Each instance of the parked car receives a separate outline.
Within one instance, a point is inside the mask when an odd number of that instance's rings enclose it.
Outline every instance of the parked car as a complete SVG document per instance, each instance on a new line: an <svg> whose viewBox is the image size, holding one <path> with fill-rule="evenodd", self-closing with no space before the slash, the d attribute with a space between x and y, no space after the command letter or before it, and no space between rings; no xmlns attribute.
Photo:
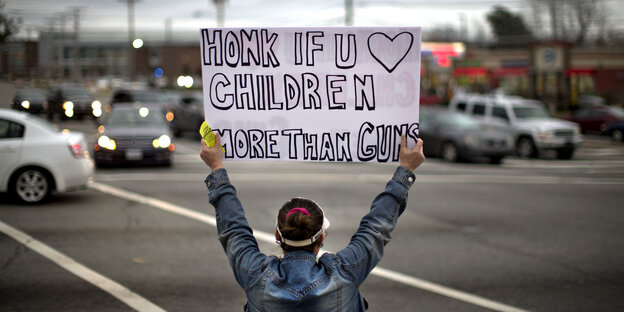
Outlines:
<svg viewBox="0 0 624 312"><path fill-rule="evenodd" d="M96 99L84 88L78 85L61 85L50 88L47 96L48 106L47 114L49 119L53 119L58 114L61 118L81 118L85 116L89 116L95 118L102 115L102 103Z"/></svg>
<svg viewBox="0 0 624 312"><path fill-rule="evenodd" d="M581 108L578 110L571 116L566 119L579 124L583 133L600 133L606 130L606 124L609 122L615 122L620 121L624 122L624 109L606 105L593 105Z"/></svg>
<svg viewBox="0 0 624 312"><path fill-rule="evenodd" d="M17 89L15 94L11 101L11 108L22 111L26 111L32 113L40 113L47 110L47 104L45 92L42 90L34 88L25 88L21 89Z"/></svg>
<svg viewBox="0 0 624 312"><path fill-rule="evenodd" d="M606 135L611 137L614 141L624 141L624 121L622 120L618 120L620 121L615 121L607 122L604 127L604 129L601 133L602 135Z"/></svg>
<svg viewBox="0 0 624 312"><path fill-rule="evenodd" d="M178 137L187 132L199 137L199 133L198 131L203 121L205 120L204 115L203 95L201 92L191 91L188 91L179 93L179 100L178 105L174 106L173 112L175 117L172 122L172 129L175 136Z"/></svg>
<svg viewBox="0 0 624 312"><path fill-rule="evenodd" d="M480 157L487 158L491 164L499 164L505 156L512 155L514 151L513 144L513 135L508 128L486 124L472 117L437 107L420 107L420 113L419 136L425 141L424 152L426 156L439 157L446 161L452 162L474 160Z"/></svg>
<svg viewBox="0 0 624 312"><path fill-rule="evenodd" d="M0 192L8 192L24 203L38 203L47 199L52 191L63 192L86 188L93 175L93 163L87 150L87 144L83 134L78 132L59 131L46 121L34 115L7 109L0 109L0 164Z"/></svg>
<svg viewBox="0 0 624 312"><path fill-rule="evenodd" d="M159 105L131 103L117 103L105 117L102 125L98 127L98 132L94 149L94 157L96 166L101 167L107 165L134 164L158 164L168 166L172 165L173 154L175 147L171 139L172 135L168 124L164 117L163 108Z"/></svg>
<svg viewBox="0 0 624 312"><path fill-rule="evenodd" d="M545 150L555 150L558 159L571 159L575 151L582 142L579 126L573 122L552 118L541 102L514 96L500 95L484 95L459 93L452 98L449 104L450 110L474 116L483 120L487 123L500 124L507 124L513 128L515 133L515 144L516 152L519 156L536 158Z"/></svg>

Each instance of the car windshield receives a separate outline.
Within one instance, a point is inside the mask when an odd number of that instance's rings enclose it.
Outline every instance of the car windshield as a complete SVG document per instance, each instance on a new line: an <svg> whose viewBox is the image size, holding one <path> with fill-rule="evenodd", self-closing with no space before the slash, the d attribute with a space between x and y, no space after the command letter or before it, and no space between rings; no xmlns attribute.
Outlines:
<svg viewBox="0 0 624 312"><path fill-rule="evenodd" d="M42 92L38 90L32 90L29 89L25 90L21 90L17 92L17 95L25 100L36 101L44 101L45 99L45 94Z"/></svg>
<svg viewBox="0 0 624 312"><path fill-rule="evenodd" d="M161 126L166 126L166 122L161 111L155 109L151 109L147 107L142 107L136 108L113 109L108 117L106 124L112 126L140 127Z"/></svg>
<svg viewBox="0 0 624 312"><path fill-rule="evenodd" d="M609 109L612 115L613 115L616 117L624 119L624 109L623 109L619 107L609 107Z"/></svg>
<svg viewBox="0 0 624 312"><path fill-rule="evenodd" d="M537 106L518 106L513 108L513 111L517 119L525 119L544 118L548 118L550 117L548 113L544 108Z"/></svg>
<svg viewBox="0 0 624 312"><path fill-rule="evenodd" d="M153 103L167 103L168 101L166 97L158 93L152 92L136 92L134 95L134 101L138 102Z"/></svg>
<svg viewBox="0 0 624 312"><path fill-rule="evenodd" d="M476 120L463 114L459 114L455 113L446 112L438 114L437 118L442 126L447 128L454 129L479 129L480 123Z"/></svg>
<svg viewBox="0 0 624 312"><path fill-rule="evenodd" d="M86 90L77 87L74 87L70 88L64 88L63 91L68 97L87 97L89 96Z"/></svg>

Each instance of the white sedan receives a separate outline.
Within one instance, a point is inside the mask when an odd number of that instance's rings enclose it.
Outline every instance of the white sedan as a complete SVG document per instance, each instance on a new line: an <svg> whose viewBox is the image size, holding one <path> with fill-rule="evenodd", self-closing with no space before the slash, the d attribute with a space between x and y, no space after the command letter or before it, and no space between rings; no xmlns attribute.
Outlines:
<svg viewBox="0 0 624 312"><path fill-rule="evenodd" d="M6 109L0 109L0 192L9 192L25 203L38 203L47 199L52 191L63 192L85 188L92 179L94 167L93 162L89 155L84 135L78 132L59 131L46 121L29 114Z"/></svg>

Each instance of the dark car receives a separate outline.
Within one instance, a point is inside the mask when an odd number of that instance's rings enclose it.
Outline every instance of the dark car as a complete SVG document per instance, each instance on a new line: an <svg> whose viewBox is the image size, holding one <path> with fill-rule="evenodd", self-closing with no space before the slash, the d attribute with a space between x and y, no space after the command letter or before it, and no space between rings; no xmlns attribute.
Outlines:
<svg viewBox="0 0 624 312"><path fill-rule="evenodd" d="M191 91L183 92L178 94L178 105L175 105L173 109L174 117L172 123L172 129L176 138L187 132L199 137L199 133L198 131L204 119L204 108L202 94L201 92Z"/></svg>
<svg viewBox="0 0 624 312"><path fill-rule="evenodd" d="M15 94L11 101L11 107L16 110L25 111L32 113L41 113L47 109L47 104L45 92L43 90L32 88L26 88L22 89L18 89Z"/></svg>
<svg viewBox="0 0 624 312"><path fill-rule="evenodd" d="M491 164L499 164L504 157L514 153L514 140L512 134L508 128L485 124L479 120L464 114L453 112L443 108L435 107L421 107L420 114L419 136L425 141L424 148L425 155L429 157L440 157L444 160L451 162L475 160L479 158L487 158Z"/></svg>
<svg viewBox="0 0 624 312"><path fill-rule="evenodd" d="M120 103L131 103L140 104L145 103L154 106L154 105L159 106L171 128L175 131L173 124L174 114L174 109L177 104L172 98L165 95L160 90L120 88L113 91L113 94L110 103L112 107Z"/></svg>
<svg viewBox="0 0 624 312"><path fill-rule="evenodd" d="M583 133L600 133L606 130L606 124L619 121L624 122L624 109L606 105L594 105L590 106L584 107L575 112L571 117L567 118L569 120L579 124Z"/></svg>
<svg viewBox="0 0 624 312"><path fill-rule="evenodd" d="M172 142L170 129L160 105L119 103L113 106L109 114L105 116L104 121L99 127L94 148L94 158L96 166L101 167L107 165L134 164L153 164L171 166L175 146Z"/></svg>
<svg viewBox="0 0 624 312"><path fill-rule="evenodd" d="M47 95L48 109L47 114L49 119L53 119L58 114L61 118L81 118L85 116L98 117L102 114L102 106L101 102L94 98L84 87L77 85L62 85L51 87Z"/></svg>
<svg viewBox="0 0 624 312"><path fill-rule="evenodd" d="M614 141L624 141L624 120L608 122L606 122L604 129L601 133L602 135L606 135L611 137Z"/></svg>

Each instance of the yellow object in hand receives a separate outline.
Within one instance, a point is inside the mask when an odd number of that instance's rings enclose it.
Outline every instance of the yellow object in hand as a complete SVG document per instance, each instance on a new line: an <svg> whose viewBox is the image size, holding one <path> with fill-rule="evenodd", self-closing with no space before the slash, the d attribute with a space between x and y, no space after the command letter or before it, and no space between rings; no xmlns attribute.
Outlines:
<svg viewBox="0 0 624 312"><path fill-rule="evenodd" d="M206 121L204 121L201 125L199 132L208 147L211 147L215 145L215 135ZM221 146L222 151L225 153L225 149Z"/></svg>

